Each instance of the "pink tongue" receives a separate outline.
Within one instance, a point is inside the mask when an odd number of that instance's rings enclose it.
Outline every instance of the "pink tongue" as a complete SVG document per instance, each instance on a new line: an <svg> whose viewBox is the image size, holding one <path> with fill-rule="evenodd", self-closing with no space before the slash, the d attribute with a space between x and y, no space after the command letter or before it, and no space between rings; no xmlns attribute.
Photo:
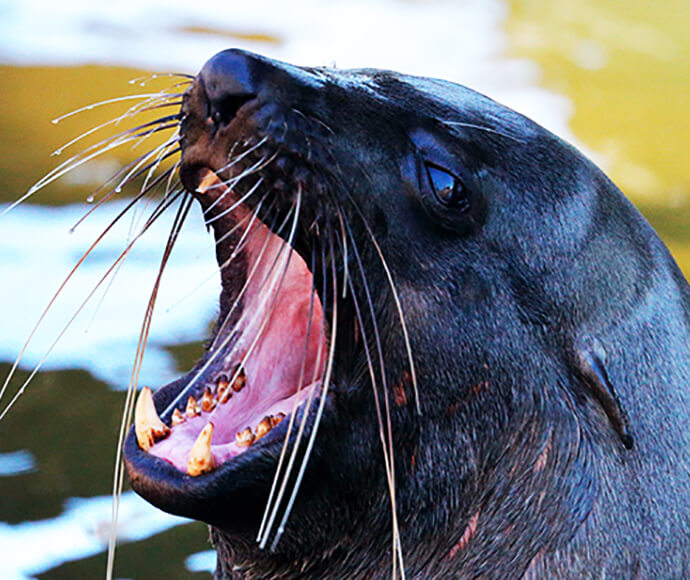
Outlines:
<svg viewBox="0 0 690 580"><path fill-rule="evenodd" d="M217 354L215 362L221 362L229 378L240 364L246 373L246 385L227 402L216 406L214 411L190 418L172 428L170 436L154 445L149 452L169 461L182 471L186 471L190 449L203 427L211 420L214 424L212 451L219 465L247 449L236 443L236 434L248 427L254 429L265 416L292 413L297 405L303 402L311 389L305 386L315 384L322 375L326 349L322 330L322 308L317 296L312 296L312 276L302 258L258 220L254 220L243 250L248 266L248 283L242 302L242 316L233 331L240 333L231 350L222 340L232 334L225 328L209 349ZM202 377L195 382L198 393L207 385L215 392L216 376ZM241 205L232 214L238 221L243 219L249 210Z"/></svg>

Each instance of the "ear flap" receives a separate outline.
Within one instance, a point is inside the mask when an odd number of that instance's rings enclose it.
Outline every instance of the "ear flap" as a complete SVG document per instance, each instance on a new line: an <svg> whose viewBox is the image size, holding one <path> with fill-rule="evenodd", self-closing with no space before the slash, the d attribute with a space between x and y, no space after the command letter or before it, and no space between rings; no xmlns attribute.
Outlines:
<svg viewBox="0 0 690 580"><path fill-rule="evenodd" d="M617 396L614 388L607 373L605 364L606 354L604 349L597 339L588 336L575 351L577 369L596 401L600 404L607 416L613 429L617 434L626 449L633 449L634 440L630 432L629 419Z"/></svg>

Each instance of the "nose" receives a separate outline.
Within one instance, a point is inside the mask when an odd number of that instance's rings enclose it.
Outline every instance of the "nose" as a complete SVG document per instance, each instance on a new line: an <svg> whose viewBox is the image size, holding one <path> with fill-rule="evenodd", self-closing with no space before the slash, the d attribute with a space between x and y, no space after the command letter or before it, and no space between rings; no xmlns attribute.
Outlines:
<svg viewBox="0 0 690 580"><path fill-rule="evenodd" d="M318 78L302 68L239 49L228 49L213 56L203 67L199 75L207 96L209 109L208 114L216 123L227 123L232 120L241 106L258 97L267 90L271 91L271 99L281 98L289 99L290 93L311 87L315 88L319 83Z"/></svg>

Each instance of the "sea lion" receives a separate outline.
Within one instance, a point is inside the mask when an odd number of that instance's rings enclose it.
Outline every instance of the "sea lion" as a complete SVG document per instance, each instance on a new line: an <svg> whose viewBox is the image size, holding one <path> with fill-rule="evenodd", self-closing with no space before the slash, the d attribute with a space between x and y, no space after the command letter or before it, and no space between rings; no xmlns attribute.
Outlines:
<svg viewBox="0 0 690 580"><path fill-rule="evenodd" d="M180 116L182 183L201 204L215 235L223 285L217 328L201 361L184 377L143 398L125 446L125 461L133 489L163 510L208 522L218 555L217 578L383 578L400 575L417 578L681 578L690 575L690 289L666 247L614 184L577 150L523 116L470 89L448 82L385 71L298 67L239 50L227 50L208 60L185 94Z"/></svg>

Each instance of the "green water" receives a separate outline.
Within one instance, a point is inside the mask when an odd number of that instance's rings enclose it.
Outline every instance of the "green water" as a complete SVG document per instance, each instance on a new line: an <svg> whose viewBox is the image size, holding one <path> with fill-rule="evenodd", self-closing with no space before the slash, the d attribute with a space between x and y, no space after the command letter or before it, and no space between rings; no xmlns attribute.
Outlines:
<svg viewBox="0 0 690 580"><path fill-rule="evenodd" d="M542 71L542 85L570 98L575 106L570 126L578 139L595 154L609 175L646 216L667 244L687 276L690 272L690 165L687 158L690 142L690 3L685 0L665 0L656 4L640 0L559 0L555 2L540 0L511 1L512 13L507 25L513 53L537 61Z"/></svg>

